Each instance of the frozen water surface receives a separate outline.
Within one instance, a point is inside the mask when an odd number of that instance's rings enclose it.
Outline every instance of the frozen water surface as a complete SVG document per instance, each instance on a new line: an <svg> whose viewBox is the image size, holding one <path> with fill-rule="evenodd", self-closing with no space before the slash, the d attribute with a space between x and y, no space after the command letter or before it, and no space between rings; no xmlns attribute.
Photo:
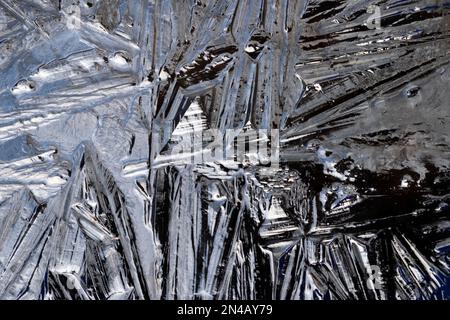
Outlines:
<svg viewBox="0 0 450 320"><path fill-rule="evenodd" d="M450 197L450 2L439 0L336 0L160 1L138 0L0 0L0 299L449 299Z"/></svg>

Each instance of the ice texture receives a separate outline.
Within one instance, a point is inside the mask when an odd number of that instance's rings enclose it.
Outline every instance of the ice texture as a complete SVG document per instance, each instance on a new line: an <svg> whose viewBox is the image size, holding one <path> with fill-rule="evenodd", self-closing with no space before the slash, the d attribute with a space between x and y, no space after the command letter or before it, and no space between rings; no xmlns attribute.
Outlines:
<svg viewBox="0 0 450 320"><path fill-rule="evenodd" d="M0 0L0 299L362 299L450 299L450 144L450 2L442 0L152 0ZM224 150L234 149L237 140L271 141L270 147L278 153L262 154L245 150L229 161L206 156L217 137L226 136L228 131L239 133L224 142ZM268 135L278 131L278 146ZM199 155L204 161L190 161ZM275 154L279 165L272 166Z"/></svg>

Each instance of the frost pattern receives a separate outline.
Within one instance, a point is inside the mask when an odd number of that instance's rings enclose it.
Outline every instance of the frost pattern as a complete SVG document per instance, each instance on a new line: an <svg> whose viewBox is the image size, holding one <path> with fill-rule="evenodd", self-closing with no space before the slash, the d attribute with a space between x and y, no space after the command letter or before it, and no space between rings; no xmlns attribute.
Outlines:
<svg viewBox="0 0 450 320"><path fill-rule="evenodd" d="M332 0L208 0L0 0L0 299L449 299L450 197L450 89L450 4L442 0ZM183 162L195 153L173 154L183 143L206 129L224 135L227 131L276 130L279 134L279 168L270 170L264 160L249 153L235 161ZM235 141L230 138L223 147L233 149ZM201 143L192 145L200 151L208 147Z"/></svg>

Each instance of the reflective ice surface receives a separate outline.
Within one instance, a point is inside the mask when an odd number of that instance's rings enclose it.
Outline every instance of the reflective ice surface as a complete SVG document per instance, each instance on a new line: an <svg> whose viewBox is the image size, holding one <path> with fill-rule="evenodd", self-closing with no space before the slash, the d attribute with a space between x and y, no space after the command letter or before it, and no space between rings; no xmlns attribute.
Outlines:
<svg viewBox="0 0 450 320"><path fill-rule="evenodd" d="M0 299L448 299L450 295L449 270L450 226L450 109L450 3L443 0L340 0L330 1L308 0L186 0L0 0ZM217 157L220 150L227 154L236 149L236 157ZM239 140L258 147L239 149Z"/></svg>

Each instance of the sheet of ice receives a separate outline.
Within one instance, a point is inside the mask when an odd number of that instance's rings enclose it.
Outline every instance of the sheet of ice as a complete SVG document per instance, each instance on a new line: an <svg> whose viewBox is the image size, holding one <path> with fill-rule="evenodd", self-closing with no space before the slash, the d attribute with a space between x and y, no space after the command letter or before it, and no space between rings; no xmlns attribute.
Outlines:
<svg viewBox="0 0 450 320"><path fill-rule="evenodd" d="M450 236L450 3L443 0L335 0L228 0L0 0L0 299L450 299L449 260Z"/></svg>

